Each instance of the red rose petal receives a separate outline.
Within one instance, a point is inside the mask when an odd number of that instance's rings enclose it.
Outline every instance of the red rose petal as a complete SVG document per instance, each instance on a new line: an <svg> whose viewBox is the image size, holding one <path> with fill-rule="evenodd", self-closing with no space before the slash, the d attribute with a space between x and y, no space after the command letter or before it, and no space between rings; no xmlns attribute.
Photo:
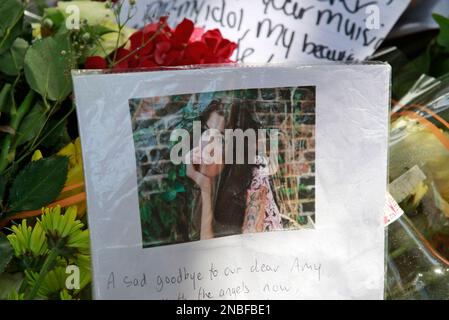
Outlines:
<svg viewBox="0 0 449 320"><path fill-rule="evenodd" d="M171 50L173 51L169 51L166 55L164 63L165 66L176 66L180 65L180 63L183 57L183 51L179 50Z"/></svg>
<svg viewBox="0 0 449 320"><path fill-rule="evenodd" d="M129 67L128 62L126 61L122 61L114 65L113 70L119 70L128 69Z"/></svg>
<svg viewBox="0 0 449 320"><path fill-rule="evenodd" d="M194 28L194 30L189 40L191 42L201 41L201 39L203 35L205 32L204 28Z"/></svg>
<svg viewBox="0 0 449 320"><path fill-rule="evenodd" d="M162 17L158 23L149 24L140 30L134 33L130 38L130 50L121 48L111 55L116 57L116 63L113 69L140 68L149 68L161 66L171 66L231 62L230 58L237 47L237 44L228 40L223 38L220 30L216 29L205 32L203 28L195 28L192 21L185 19L173 30L167 24L167 17ZM86 66L100 67L107 66L106 61L96 58L91 61L86 61Z"/></svg>
<svg viewBox="0 0 449 320"><path fill-rule="evenodd" d="M171 42L174 46L179 47L183 45L187 44L194 30L194 25L192 21L188 19L184 19L176 28L171 38Z"/></svg>
<svg viewBox="0 0 449 320"><path fill-rule="evenodd" d="M97 56L90 56L92 57L87 57L84 65L85 69L105 69L109 66L107 66L107 62L103 57Z"/></svg>
<svg viewBox="0 0 449 320"><path fill-rule="evenodd" d="M159 29L160 25L159 23L151 23L146 25L142 28L142 32L145 34L149 33L153 33L157 31Z"/></svg>
<svg viewBox="0 0 449 320"><path fill-rule="evenodd" d="M186 60L190 63L187 64L201 64L208 49L207 45L202 42L198 41L192 43L187 46L185 53L184 60Z"/></svg>
<svg viewBox="0 0 449 320"><path fill-rule="evenodd" d="M153 33L144 33L141 31L139 31L135 33L130 37L131 47L131 51L136 51L136 53L140 56L145 56L151 54L154 48L154 42L155 34Z"/></svg>
<svg viewBox="0 0 449 320"><path fill-rule="evenodd" d="M225 39L221 41L221 42L215 53L218 57L226 59L230 58L232 55L237 46L236 44L226 39Z"/></svg>
<svg viewBox="0 0 449 320"><path fill-rule="evenodd" d="M139 67L144 68L149 68L158 67L159 65L154 62L154 61L150 59L145 59L147 60L140 61L139 66Z"/></svg>

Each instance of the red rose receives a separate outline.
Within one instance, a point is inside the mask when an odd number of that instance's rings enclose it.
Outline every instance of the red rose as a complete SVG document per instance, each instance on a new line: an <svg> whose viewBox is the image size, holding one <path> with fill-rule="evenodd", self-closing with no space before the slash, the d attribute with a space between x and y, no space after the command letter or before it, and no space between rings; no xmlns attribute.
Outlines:
<svg viewBox="0 0 449 320"><path fill-rule="evenodd" d="M212 61L209 63L214 63L231 62L229 60L237 46L236 44L228 40L223 38L221 33L218 29L214 29L206 32L202 37L203 42L207 45L209 51L208 51L206 59Z"/></svg>
<svg viewBox="0 0 449 320"><path fill-rule="evenodd" d="M192 21L184 19L173 31L167 23L167 17L161 17L159 22L149 24L133 34L130 38L129 49L120 48L115 52L111 54L111 58L114 62L111 68L116 69L137 68L167 66L174 66L200 64L223 63L231 62L230 58L237 46L235 43L223 38L221 32L217 29L206 32L201 28L195 28ZM86 67L106 68L106 61L100 57L91 57L86 60Z"/></svg>
<svg viewBox="0 0 449 320"><path fill-rule="evenodd" d="M194 31L194 26L193 22L187 19L184 19L176 28L170 40L172 45L176 48L179 48L184 49L187 45Z"/></svg>
<svg viewBox="0 0 449 320"><path fill-rule="evenodd" d="M105 59L99 56L93 56L87 58L84 65L85 69L106 69L107 67L107 63Z"/></svg>

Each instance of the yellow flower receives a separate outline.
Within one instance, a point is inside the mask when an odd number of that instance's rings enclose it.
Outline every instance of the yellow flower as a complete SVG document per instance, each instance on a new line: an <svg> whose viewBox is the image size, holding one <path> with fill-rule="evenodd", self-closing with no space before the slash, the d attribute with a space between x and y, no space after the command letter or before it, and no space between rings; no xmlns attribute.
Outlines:
<svg viewBox="0 0 449 320"><path fill-rule="evenodd" d="M35 161L39 160L43 158L43 156L40 150L37 150L33 153L31 161Z"/></svg>
<svg viewBox="0 0 449 320"><path fill-rule="evenodd" d="M84 184L83 165L80 138L78 137L74 142L70 143L61 149L57 154L61 156L67 156L69 159L69 166L67 178L64 190L63 191L57 200L61 200L69 198L75 199L78 196L84 194ZM85 215L86 210L86 206L85 197L79 197L80 201L76 203L78 210L78 219ZM71 206L74 203L70 203Z"/></svg>
<svg viewBox="0 0 449 320"><path fill-rule="evenodd" d="M25 218L20 225L16 226L12 226L13 233L7 236L10 243L14 250L15 256L19 257L25 255L31 254L35 257L40 256L47 254L48 250L47 241L44 231L40 224L36 224L33 229L31 226L27 226L27 222Z"/></svg>
<svg viewBox="0 0 449 320"><path fill-rule="evenodd" d="M70 185L76 183L83 182L84 180L83 172L82 165L83 167L80 139L79 137L73 142L75 143L70 143L61 149L57 154L57 155L69 157L69 170L66 185Z"/></svg>
<svg viewBox="0 0 449 320"><path fill-rule="evenodd" d="M58 240L64 239L65 247L71 249L70 254L83 255L89 254L89 234L88 230L82 230L84 224L76 218L77 214L77 208L74 206L67 208L62 215L60 206L57 206L53 208L43 208L43 214L38 221L45 233L53 239L52 243L57 243ZM49 246L51 250L50 243Z"/></svg>
<svg viewBox="0 0 449 320"><path fill-rule="evenodd" d="M32 30L32 35L34 39L41 39L42 37L41 28L41 24L39 23L33 23L31 24Z"/></svg>

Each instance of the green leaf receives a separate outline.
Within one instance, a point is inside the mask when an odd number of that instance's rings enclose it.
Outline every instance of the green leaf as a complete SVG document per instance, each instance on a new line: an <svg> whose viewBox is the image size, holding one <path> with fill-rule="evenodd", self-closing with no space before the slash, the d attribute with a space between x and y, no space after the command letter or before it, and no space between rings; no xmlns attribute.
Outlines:
<svg viewBox="0 0 449 320"><path fill-rule="evenodd" d="M437 38L437 43L441 46L447 49L449 49L449 19L441 15L437 14L433 14L433 17L440 27L440 32Z"/></svg>
<svg viewBox="0 0 449 320"><path fill-rule="evenodd" d="M21 38L17 38L14 42L11 48L7 51L0 55L0 71L8 75L14 76L19 74L23 67L24 62L25 54L28 48L28 44L25 40Z"/></svg>
<svg viewBox="0 0 449 320"><path fill-rule="evenodd" d="M412 87L420 77L424 74L428 74L430 69L431 61L431 56L430 49L427 49L422 55L411 61L402 68L400 70L397 77L396 76L393 82L393 91L395 98L399 99L405 95Z"/></svg>
<svg viewBox="0 0 449 320"><path fill-rule="evenodd" d="M0 3L0 55L4 52L9 49L14 42L17 37L21 34L22 30L22 24L23 20L24 8L22 4L19 0L1 0Z"/></svg>
<svg viewBox="0 0 449 320"><path fill-rule="evenodd" d="M434 59L432 62L432 64L430 74L434 77L441 77L449 73L449 59L445 58L443 59Z"/></svg>
<svg viewBox="0 0 449 320"><path fill-rule="evenodd" d="M44 12L45 13L44 18L49 19L51 20L53 24L53 28L57 30L58 29L65 23L66 19L65 15L58 9L53 7L49 8L46 8Z"/></svg>
<svg viewBox="0 0 449 320"><path fill-rule="evenodd" d="M3 273L13 256L13 250L8 240L4 234L0 233L0 274Z"/></svg>
<svg viewBox="0 0 449 320"><path fill-rule="evenodd" d="M36 41L27 51L25 58L25 67L24 65L26 79L30 87L46 98L55 101L62 101L69 95L72 90L71 76L70 71L75 64L75 60L70 44L68 34L62 33L55 36Z"/></svg>
<svg viewBox="0 0 449 320"><path fill-rule="evenodd" d="M36 137L36 136L45 125L46 115L46 111L44 107L39 101L34 107L25 117L16 133L17 140L14 142L16 147L21 145L31 140Z"/></svg>
<svg viewBox="0 0 449 320"><path fill-rule="evenodd" d="M12 101L11 100L11 88L12 88L11 84L6 83L3 87L0 92L0 113L9 113L9 112L11 108Z"/></svg>
<svg viewBox="0 0 449 320"><path fill-rule="evenodd" d="M42 136L45 136L41 144L42 147L47 148L51 148L56 151L60 149L64 146L71 142L71 138L70 137L67 130L67 121L60 122L59 124L59 120L55 119L50 119L52 120L48 121L43 131Z"/></svg>
<svg viewBox="0 0 449 320"><path fill-rule="evenodd" d="M0 275L0 300L2 300L6 299L11 292L17 290L19 290L20 285L23 281L23 277L24 278L22 273L18 272L13 274L8 273L4 273Z"/></svg>
<svg viewBox="0 0 449 320"><path fill-rule="evenodd" d="M109 33L115 33L119 32L106 26L100 25L95 25L91 26L88 26L86 30L92 33L97 36L102 36Z"/></svg>
<svg viewBox="0 0 449 320"><path fill-rule="evenodd" d="M18 174L11 187L9 198L9 210L13 212L39 209L48 204L58 197L63 187L67 177L68 167L68 158L56 156L35 161L29 164Z"/></svg>
<svg viewBox="0 0 449 320"><path fill-rule="evenodd" d="M5 177L2 175L0 175L0 206L2 203L3 199L6 185L6 181L7 181ZM1 214L1 210L0 212Z"/></svg>

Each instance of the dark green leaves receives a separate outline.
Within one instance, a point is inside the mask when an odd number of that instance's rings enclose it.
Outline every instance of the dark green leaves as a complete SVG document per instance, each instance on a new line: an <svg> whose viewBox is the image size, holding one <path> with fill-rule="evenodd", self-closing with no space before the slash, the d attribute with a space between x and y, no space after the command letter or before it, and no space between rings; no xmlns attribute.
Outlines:
<svg viewBox="0 0 449 320"><path fill-rule="evenodd" d="M8 50L22 31L22 25L24 10L22 3L18 0L1 0L0 3L0 54L1 54Z"/></svg>
<svg viewBox="0 0 449 320"><path fill-rule="evenodd" d="M25 56L25 76L30 87L46 98L55 101L62 101L69 95L72 90L71 75L71 70L75 63L68 35L65 32L52 37L45 38L34 43L28 50Z"/></svg>
<svg viewBox="0 0 449 320"><path fill-rule="evenodd" d="M19 74L23 67L26 50L28 49L28 43L24 40L18 37L14 42L11 48L9 49L0 56L0 71L8 75L14 76Z"/></svg>
<svg viewBox="0 0 449 320"><path fill-rule="evenodd" d="M449 19L445 17L438 14L433 14L433 17L440 27L440 32L437 38L437 43L441 46L447 49L449 49Z"/></svg>
<svg viewBox="0 0 449 320"><path fill-rule="evenodd" d="M3 272L12 258L13 254L13 251L11 246L9 242L4 234L0 233L0 274Z"/></svg>
<svg viewBox="0 0 449 320"><path fill-rule="evenodd" d="M61 191L66 180L68 168L68 158L64 157L51 157L30 163L18 174L11 188L9 198L9 210L14 212L18 211L35 210L47 205L57 198Z"/></svg>
<svg viewBox="0 0 449 320"><path fill-rule="evenodd" d="M393 91L397 99L398 98L404 96L412 87L419 78L423 75L428 74L431 64L431 53L429 47L424 53L415 59L406 64L403 68L400 69L400 73L395 78L393 82Z"/></svg>
<svg viewBox="0 0 449 320"><path fill-rule="evenodd" d="M0 90L0 113L9 113L11 106L12 103L11 98L11 92L12 86L6 82Z"/></svg>
<svg viewBox="0 0 449 320"><path fill-rule="evenodd" d="M36 137L43 128L44 127L46 118L45 109L39 101L32 109L24 118L16 134L17 140L14 142L15 146L19 146L31 140Z"/></svg>
<svg viewBox="0 0 449 320"><path fill-rule="evenodd" d="M6 185L6 178L2 175L0 175L0 211L1 213L1 208L5 191Z"/></svg>
<svg viewBox="0 0 449 320"><path fill-rule="evenodd" d="M66 18L59 8L49 7L51 8L45 8L45 13L44 18L51 20L52 24L53 24L52 28L56 30L60 28L65 22Z"/></svg>

